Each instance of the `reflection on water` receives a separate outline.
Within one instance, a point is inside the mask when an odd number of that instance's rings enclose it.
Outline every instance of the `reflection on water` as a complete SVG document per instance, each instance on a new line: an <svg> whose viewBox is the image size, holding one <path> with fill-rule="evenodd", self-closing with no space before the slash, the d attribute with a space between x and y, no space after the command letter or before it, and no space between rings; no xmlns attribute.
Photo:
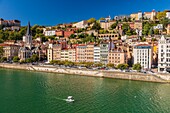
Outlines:
<svg viewBox="0 0 170 113"><path fill-rule="evenodd" d="M18 113L57 113L55 112L64 113L87 113L85 112L100 113L108 112L115 113L170 113L169 105L170 107L170 84L151 83L134 81L109 79L97 78L82 76L77 76L57 74L44 73L24 71L17 71L4 69L0 69L0 105L0 113L13 113L14 111ZM76 99L75 103L68 103L64 101L70 94L72 96Z"/></svg>

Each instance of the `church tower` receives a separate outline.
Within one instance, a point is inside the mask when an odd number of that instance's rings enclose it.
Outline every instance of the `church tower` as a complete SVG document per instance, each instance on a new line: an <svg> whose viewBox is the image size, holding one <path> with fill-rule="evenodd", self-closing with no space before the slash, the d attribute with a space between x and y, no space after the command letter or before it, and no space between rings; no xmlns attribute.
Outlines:
<svg viewBox="0 0 170 113"><path fill-rule="evenodd" d="M26 35L23 37L23 42L25 42L25 47L28 47L30 50L32 47L32 35L30 23L29 21L28 23Z"/></svg>

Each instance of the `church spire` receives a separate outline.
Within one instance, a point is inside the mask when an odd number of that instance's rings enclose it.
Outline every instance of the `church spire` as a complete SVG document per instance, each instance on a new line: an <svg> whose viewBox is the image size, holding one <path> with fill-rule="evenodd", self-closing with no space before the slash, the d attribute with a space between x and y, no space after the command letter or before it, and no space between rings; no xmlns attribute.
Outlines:
<svg viewBox="0 0 170 113"><path fill-rule="evenodd" d="M31 30L30 22L28 22L27 30L26 35L27 36L31 36L32 35Z"/></svg>

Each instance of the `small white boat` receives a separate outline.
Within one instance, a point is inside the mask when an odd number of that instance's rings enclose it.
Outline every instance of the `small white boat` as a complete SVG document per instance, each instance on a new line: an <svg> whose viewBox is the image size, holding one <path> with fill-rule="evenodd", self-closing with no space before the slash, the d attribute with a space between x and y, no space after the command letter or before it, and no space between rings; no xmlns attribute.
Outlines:
<svg viewBox="0 0 170 113"><path fill-rule="evenodd" d="M74 102L74 98L71 96L67 96L69 97L65 100L68 102Z"/></svg>

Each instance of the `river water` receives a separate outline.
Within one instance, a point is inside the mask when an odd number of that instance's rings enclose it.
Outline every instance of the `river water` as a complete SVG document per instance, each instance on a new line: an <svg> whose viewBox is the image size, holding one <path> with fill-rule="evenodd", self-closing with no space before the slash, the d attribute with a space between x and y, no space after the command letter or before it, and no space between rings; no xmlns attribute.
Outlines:
<svg viewBox="0 0 170 113"><path fill-rule="evenodd" d="M17 70L0 69L0 113L170 113L170 84L151 83L135 81L121 80L107 79L83 76L58 74L50 73L33 72ZM70 95L75 98L75 103L68 103L64 100Z"/></svg>

